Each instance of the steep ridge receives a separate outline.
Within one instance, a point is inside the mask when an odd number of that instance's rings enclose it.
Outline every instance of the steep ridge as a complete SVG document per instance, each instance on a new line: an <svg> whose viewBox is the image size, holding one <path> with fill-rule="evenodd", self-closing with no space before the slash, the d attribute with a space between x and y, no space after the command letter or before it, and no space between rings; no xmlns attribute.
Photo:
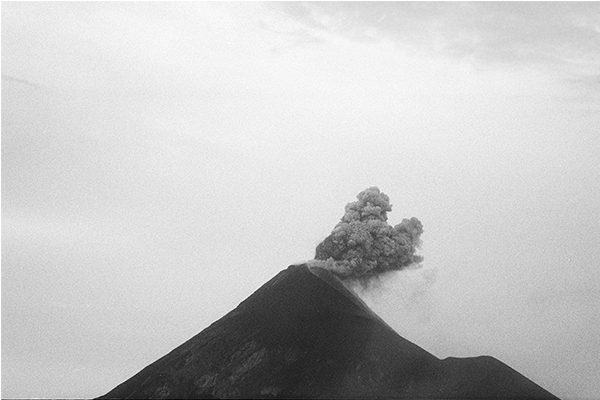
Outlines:
<svg viewBox="0 0 600 400"><path fill-rule="evenodd" d="M376 315L329 271L297 264L279 273L225 316L168 354L148 366L100 398L390 398L556 398L548 392L499 361L489 357L462 359L450 358L441 360L400 336Z"/></svg>

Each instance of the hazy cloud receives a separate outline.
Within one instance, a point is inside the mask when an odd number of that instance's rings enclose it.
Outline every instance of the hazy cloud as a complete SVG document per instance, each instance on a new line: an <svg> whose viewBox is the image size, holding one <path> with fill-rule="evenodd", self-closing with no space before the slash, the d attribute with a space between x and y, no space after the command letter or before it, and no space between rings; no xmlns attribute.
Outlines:
<svg viewBox="0 0 600 400"><path fill-rule="evenodd" d="M416 52L427 52L447 55L482 66L535 66L569 73L578 76L586 76L597 71L600 66L600 5L593 2L514 3L474 2L462 3L446 2L384 2L310 3L284 3L280 8L312 30L323 31L343 36L353 41L390 42L401 48L408 48Z"/></svg>
<svg viewBox="0 0 600 400"><path fill-rule="evenodd" d="M3 80L2 81L19 83L35 89L42 89L41 85L36 84L24 79L22 79L8 75L2 74L1 79Z"/></svg>

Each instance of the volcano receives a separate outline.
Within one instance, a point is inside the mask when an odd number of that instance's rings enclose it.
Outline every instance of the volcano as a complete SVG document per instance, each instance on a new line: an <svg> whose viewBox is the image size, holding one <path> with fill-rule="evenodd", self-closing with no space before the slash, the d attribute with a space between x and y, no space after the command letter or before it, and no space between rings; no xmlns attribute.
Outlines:
<svg viewBox="0 0 600 400"><path fill-rule="evenodd" d="M552 394L497 359L486 356L470 358L438 358L400 336L371 310L330 271L305 264L291 266L278 274L226 315L183 344L104 395L100 399L169 398L197 399L208 398L375 398L480 399L484 398L539 399L558 399Z"/></svg>

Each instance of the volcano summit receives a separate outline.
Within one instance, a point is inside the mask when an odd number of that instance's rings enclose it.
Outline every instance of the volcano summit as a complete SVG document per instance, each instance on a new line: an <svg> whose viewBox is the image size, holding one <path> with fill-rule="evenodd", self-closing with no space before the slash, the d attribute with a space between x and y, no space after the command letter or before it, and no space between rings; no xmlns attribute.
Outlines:
<svg viewBox="0 0 600 400"><path fill-rule="evenodd" d="M366 287L374 280L387 273L418 265L423 258L416 254L423 228L418 218L405 219L394 227L387 224L387 214L392 208L388 197L374 186L358 194L357 201L347 204L344 215L331 233L316 249L315 259L306 264L291 266L274 277L232 311L185 343L112 390L101 398L195 398L391 398L464 399L468 398L555 399L554 396L503 363L491 357L439 359L399 335L368 308L358 296L346 287L345 282L357 282Z"/></svg>
<svg viewBox="0 0 600 400"><path fill-rule="evenodd" d="M469 398L556 399L552 394L493 357L449 358L441 360L400 336L376 315L329 270L304 264L291 266L274 277L232 311L188 341L109 392L101 399L166 398L392 398L465 399Z"/></svg>

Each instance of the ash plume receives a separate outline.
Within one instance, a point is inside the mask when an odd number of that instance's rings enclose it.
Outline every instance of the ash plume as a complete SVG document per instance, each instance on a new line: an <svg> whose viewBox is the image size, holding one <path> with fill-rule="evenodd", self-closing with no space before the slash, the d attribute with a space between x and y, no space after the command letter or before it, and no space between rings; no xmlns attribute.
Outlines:
<svg viewBox="0 0 600 400"><path fill-rule="evenodd" d="M415 253L421 242L420 237L423 231L423 226L417 218L403 219L401 223L393 227L387 223L387 215L392 209L388 196L383 193L376 187L371 187L358 194L357 201L347 204L344 215L328 237L317 246L313 265L330 270L342 279L356 280L363 283L368 283L371 279L391 271L400 270L419 263L424 259Z"/></svg>

